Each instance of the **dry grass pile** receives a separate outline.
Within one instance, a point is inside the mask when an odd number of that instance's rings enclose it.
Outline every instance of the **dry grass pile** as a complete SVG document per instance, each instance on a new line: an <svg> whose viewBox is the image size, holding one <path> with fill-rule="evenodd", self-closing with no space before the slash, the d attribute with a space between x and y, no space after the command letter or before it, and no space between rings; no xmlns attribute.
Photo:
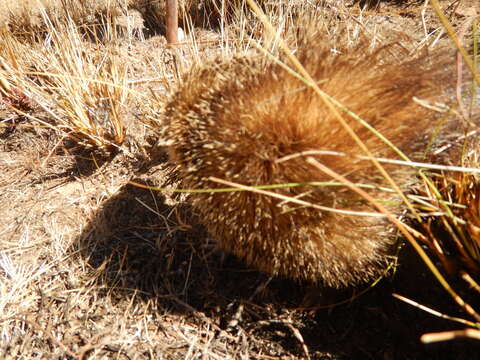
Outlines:
<svg viewBox="0 0 480 360"><path fill-rule="evenodd" d="M249 12L239 12L238 3L217 0L185 1L194 28L181 47L167 51L164 38L153 33L145 37L120 34L109 14L126 14L137 6L145 24L148 20L141 7L158 6L164 1L44 1L2 1L0 45L0 270L0 358L124 359L273 359L347 359L365 355L370 358L448 358L453 353L460 359L469 359L479 355L475 343L452 343L426 348L418 344L418 337L425 332L445 330L447 324L391 298L392 290L461 318L421 263L401 263L394 281L384 281L353 303L327 309L304 310L304 299L309 297L304 286L266 276L240 264L237 259L219 252L184 199L127 185L130 181L163 187L166 179L166 155L160 148L164 141L155 121L170 89L175 89L178 76L195 61L201 62L223 53L241 52L257 43L277 55L274 39L288 33L289 45L296 46L298 11L319 10L310 16L316 19L321 32L340 48L350 48L362 34L370 39L372 49L396 39L409 51L419 52L446 40L432 10L397 15L399 8L386 1L387 14L366 14L357 7L349 8L339 1L262 2L276 28L275 35L265 35L264 26ZM462 269L478 284L476 261L478 257L478 179L471 174L445 171L445 176L433 178L441 197L425 185L429 215L423 245L439 252L439 262L454 270L449 280L478 312L476 292L468 296ZM194 26L208 26L219 40L201 46L193 40L199 30ZM323 297L313 304L327 304L352 297L351 291L331 296L322 289ZM478 148L471 146L464 166L478 167ZM452 13L460 25L466 18ZM455 270L462 279L457 285ZM476 319L467 324L475 328ZM101 32L93 31L100 24Z"/></svg>

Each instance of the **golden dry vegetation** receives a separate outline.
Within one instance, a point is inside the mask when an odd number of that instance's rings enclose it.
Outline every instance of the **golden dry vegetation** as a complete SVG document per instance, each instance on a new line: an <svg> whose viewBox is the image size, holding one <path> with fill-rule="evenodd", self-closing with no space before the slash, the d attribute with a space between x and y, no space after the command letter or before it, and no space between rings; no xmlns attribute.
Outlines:
<svg viewBox="0 0 480 360"><path fill-rule="evenodd" d="M452 30L440 20L433 7L436 1L392 1L368 2L324 0L306 1L261 1L262 8L273 27L273 35L244 1L180 1L180 22L185 34L180 44L168 48L164 36L164 2L151 0L83 1L64 0L36 1L3 1L0 20L0 217L0 358L11 359L382 359L452 359L471 359L478 354L480 238L478 124L479 91L473 79L478 76L479 8L477 0L439 1ZM456 101L449 110L436 103L432 111L449 111L472 125L461 138L448 138L439 151L461 147L461 162L420 171L408 194L411 205L404 218L414 218L412 210L420 216L408 222L414 240L405 242L391 274L377 283L342 291L317 288L260 273L219 250L200 222L186 195L164 189L169 169L167 165L164 107L188 68L219 57L240 56L247 51L266 52L277 58L283 51L278 40L283 38L292 50L299 44L304 24L312 24L334 51L366 41L366 53L395 42L402 51L395 55L406 59L444 49L462 76L450 97ZM455 337L455 341L421 344L420 335L427 342ZM465 58L450 39L455 33Z"/></svg>

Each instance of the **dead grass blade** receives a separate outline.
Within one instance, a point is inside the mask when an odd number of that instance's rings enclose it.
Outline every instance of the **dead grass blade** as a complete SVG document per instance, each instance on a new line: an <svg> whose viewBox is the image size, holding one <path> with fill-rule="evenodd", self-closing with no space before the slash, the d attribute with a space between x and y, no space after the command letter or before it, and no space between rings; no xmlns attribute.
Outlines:
<svg viewBox="0 0 480 360"><path fill-rule="evenodd" d="M438 317L459 323L465 325L473 327L478 327L478 324L476 324L470 321L460 318L450 316L439 312L419 303L398 294L393 293L392 296L408 304L418 308L431 314Z"/></svg>
<svg viewBox="0 0 480 360"><path fill-rule="evenodd" d="M454 317L441 313L426 306L418 303L412 300L397 294L393 294L394 297L410 305L418 308L435 316L455 322L472 327L463 330L449 331L433 333L428 333L421 335L420 340L424 343L428 343L449 341L461 338L468 338L473 339L480 340L480 323L474 323L464 319L456 317Z"/></svg>
<svg viewBox="0 0 480 360"><path fill-rule="evenodd" d="M471 339L480 340L480 330L470 329L466 329L464 330L450 331L434 333L430 333L422 335L420 339L423 343L427 343L440 342L454 340L462 338L467 338Z"/></svg>

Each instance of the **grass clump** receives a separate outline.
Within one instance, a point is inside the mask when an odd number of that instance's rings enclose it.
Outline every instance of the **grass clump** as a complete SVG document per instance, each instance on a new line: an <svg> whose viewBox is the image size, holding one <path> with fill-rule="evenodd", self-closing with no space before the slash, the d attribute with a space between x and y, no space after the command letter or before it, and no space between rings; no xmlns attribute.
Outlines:
<svg viewBox="0 0 480 360"><path fill-rule="evenodd" d="M480 178L478 173L471 173L467 171L451 172L446 171L441 173L433 174L423 177L423 181L416 195L421 201L415 202L415 206L422 216L423 220L417 227L420 231L417 237L420 243L427 247L429 255L436 265L445 276L449 285L454 292L453 297L460 308L471 320L458 319L427 309L427 311L439 316L467 325L467 329L462 332L444 332L437 334L426 334L421 338L425 342L432 342L449 340L461 337L480 338L480 317L477 299L480 294L480 235ZM474 140L466 148L468 149L463 156L463 166L475 169L480 169L478 141ZM426 309L419 304L418 307Z"/></svg>
<svg viewBox="0 0 480 360"><path fill-rule="evenodd" d="M12 35L3 40L9 45L3 61L2 77L4 81L6 90L14 88L30 95L51 120L46 121L36 118L44 125L54 128L81 145L105 150L122 144L125 134L123 119L130 96L130 90L127 83L128 65L121 62L115 52L115 48L104 46L99 42L92 44L84 41L72 18L67 18L64 23L55 25L49 20L48 15L44 13L47 30L47 40L43 46L16 47L17 41ZM23 63L19 62L20 57L24 59Z"/></svg>

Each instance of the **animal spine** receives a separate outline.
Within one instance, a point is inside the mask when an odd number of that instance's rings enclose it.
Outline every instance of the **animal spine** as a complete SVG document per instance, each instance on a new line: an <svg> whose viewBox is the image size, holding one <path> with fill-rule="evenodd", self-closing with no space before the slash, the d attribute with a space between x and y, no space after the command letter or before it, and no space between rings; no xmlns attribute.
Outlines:
<svg viewBox="0 0 480 360"><path fill-rule="evenodd" d="M304 157L299 156L287 161L278 161L286 156L312 150L325 150L355 155L364 155L356 143L313 90L276 63L264 60L258 55L245 55L194 68L187 74L168 104L165 113L165 133L170 142L170 159L176 167L170 179L179 181L179 187L187 189L209 189L223 187L209 180L212 176L249 186L332 181L329 177L308 163ZM272 197L246 191L239 192L191 194L191 200L205 226L224 250L235 254L260 270L295 279L317 282L333 287L343 287L368 281L382 273L394 251L395 238L392 227L384 218L341 214L293 204ZM431 111L415 103L413 97L428 99L435 97L449 77L443 58L433 68L425 58L399 62L383 56L396 48L390 47L367 55L363 45L337 56L326 46L316 42L300 47L297 56L322 90L346 106L390 140L413 160L420 160L436 125L435 118ZM367 192L397 214L402 207L396 194L378 188L388 184L371 161L332 155L316 155L315 159L355 183L373 185ZM311 186L306 185L272 190L277 193L328 207L371 212L373 208L358 195L343 186ZM378 137L344 111L340 111L344 119L376 157L398 158L397 154ZM415 181L415 169L386 164L385 168L402 189Z"/></svg>

